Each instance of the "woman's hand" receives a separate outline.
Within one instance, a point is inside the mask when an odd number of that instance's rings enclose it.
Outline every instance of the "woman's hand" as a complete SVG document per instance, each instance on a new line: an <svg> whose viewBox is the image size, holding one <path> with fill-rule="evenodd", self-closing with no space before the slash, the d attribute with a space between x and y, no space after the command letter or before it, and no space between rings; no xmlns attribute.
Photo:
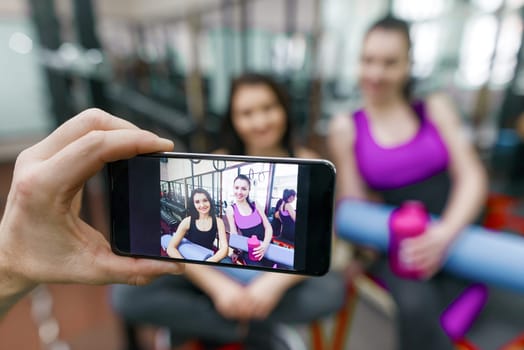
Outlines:
<svg viewBox="0 0 524 350"><path fill-rule="evenodd" d="M230 319L247 320L250 316L250 306L245 288L240 284L228 278L224 278L213 292L209 294L217 311L225 318Z"/></svg>
<svg viewBox="0 0 524 350"><path fill-rule="evenodd" d="M279 283L272 278L268 279L265 274L254 281L246 287L246 299L248 300L250 308L249 314L250 318L257 319L265 319L273 310L281 299L283 294L288 288L288 284L283 283Z"/></svg>
<svg viewBox="0 0 524 350"><path fill-rule="evenodd" d="M262 242L259 246L253 249L253 254L255 258L259 261L262 260L269 245L265 244L265 242Z"/></svg>
<svg viewBox="0 0 524 350"><path fill-rule="evenodd" d="M436 223L429 226L424 234L414 238L410 238L403 241L400 248L400 257L403 263L416 269L422 271L425 278L429 278L439 271L446 257L448 249L452 242L454 234L441 223Z"/></svg>

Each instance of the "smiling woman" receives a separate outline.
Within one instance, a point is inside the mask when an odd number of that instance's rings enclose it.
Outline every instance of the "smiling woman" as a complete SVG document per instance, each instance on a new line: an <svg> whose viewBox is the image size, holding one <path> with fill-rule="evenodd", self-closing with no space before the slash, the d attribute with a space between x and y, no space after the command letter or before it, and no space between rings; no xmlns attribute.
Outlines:
<svg viewBox="0 0 524 350"><path fill-rule="evenodd" d="M263 260L265 253L271 242L273 235L272 229L268 219L262 208L256 203L252 202L249 198L249 192L251 188L251 182L247 176L241 174L236 177L233 184L235 199L235 203L227 210L227 217L231 233L236 234L240 233L244 236L249 237L255 236L261 243L254 249L254 253L250 255L250 261L256 260L271 265L269 261Z"/></svg>
<svg viewBox="0 0 524 350"><path fill-rule="evenodd" d="M411 94L411 53L410 28L405 21L390 16L374 23L366 33L363 43L359 71L359 83L362 93L362 108L349 115L337 115L331 122L329 141L331 153L337 167L337 190L340 198L380 200L387 204L398 206L409 200L421 201L429 212L441 216L439 220L432 222L420 237L408 239L400 248L403 259L424 272L425 280L413 281L400 278L392 273L384 256L380 257L371 268L371 272L385 282L398 307L397 316L399 348L404 350L419 349L453 349L451 343L439 325L439 316L447 301L444 291L462 283L439 271L450 246L464 226L471 224L480 213L486 190L486 174L474 150L461 133L460 117L446 96L439 94L430 95L423 99L413 100Z"/></svg>
<svg viewBox="0 0 524 350"><path fill-rule="evenodd" d="M185 258L179 249L181 243L184 238L193 243L212 251L217 251L211 256L206 258L206 261L214 262L218 262L226 257L228 250L228 244L224 224L221 218L216 217L213 201L209 193L205 189L197 188L192 193L188 205L189 216L183 219L168 245L167 252L170 257L177 258ZM215 239L217 242L217 250L215 247Z"/></svg>

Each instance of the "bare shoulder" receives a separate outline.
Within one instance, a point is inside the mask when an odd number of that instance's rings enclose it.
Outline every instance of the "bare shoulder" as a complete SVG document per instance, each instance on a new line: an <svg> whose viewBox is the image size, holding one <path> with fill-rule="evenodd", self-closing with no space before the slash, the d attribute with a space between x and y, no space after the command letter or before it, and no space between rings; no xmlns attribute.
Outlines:
<svg viewBox="0 0 524 350"><path fill-rule="evenodd" d="M354 134L354 126L353 119L346 113L341 113L333 116L329 123L329 135L336 135L345 134L346 136Z"/></svg>
<svg viewBox="0 0 524 350"><path fill-rule="evenodd" d="M429 95L425 100L427 106L429 119L436 123L440 127L448 128L452 126L455 127L461 124L460 117L459 113L450 97L444 93L440 92Z"/></svg>
<svg viewBox="0 0 524 350"><path fill-rule="evenodd" d="M218 217L216 217L217 225L222 226L224 226L224 222L222 218Z"/></svg>
<svg viewBox="0 0 524 350"><path fill-rule="evenodd" d="M186 217L181 221L179 226L181 226L185 228L189 228L190 226L191 218L192 217L188 216Z"/></svg>
<svg viewBox="0 0 524 350"><path fill-rule="evenodd" d="M297 147L295 151L295 154L297 158L302 158L315 159L320 157L318 153L311 149L304 147Z"/></svg>
<svg viewBox="0 0 524 350"><path fill-rule="evenodd" d="M356 133L353 118L347 113L345 114L338 114L332 117L329 125L328 132L327 143L330 155L334 157L341 156L347 152L355 141L355 137Z"/></svg>
<svg viewBox="0 0 524 350"><path fill-rule="evenodd" d="M263 209L261 205L257 202L255 201L254 203L256 208L260 211L261 209L263 212Z"/></svg>
<svg viewBox="0 0 524 350"><path fill-rule="evenodd" d="M289 203L285 203L283 209L286 210L294 210L293 205Z"/></svg>

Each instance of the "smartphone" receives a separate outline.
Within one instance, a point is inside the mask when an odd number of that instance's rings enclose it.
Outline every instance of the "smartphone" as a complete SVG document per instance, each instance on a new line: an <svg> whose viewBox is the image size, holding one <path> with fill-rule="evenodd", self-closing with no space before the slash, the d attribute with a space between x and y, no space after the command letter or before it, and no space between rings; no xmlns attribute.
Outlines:
<svg viewBox="0 0 524 350"><path fill-rule="evenodd" d="M138 156L130 159L113 162L108 165L110 185L111 221L111 248L118 255L158 259L172 259L178 261L317 276L325 274L329 268L331 252L332 222L334 200L335 167L329 161L319 160L178 153L166 152Z"/></svg>

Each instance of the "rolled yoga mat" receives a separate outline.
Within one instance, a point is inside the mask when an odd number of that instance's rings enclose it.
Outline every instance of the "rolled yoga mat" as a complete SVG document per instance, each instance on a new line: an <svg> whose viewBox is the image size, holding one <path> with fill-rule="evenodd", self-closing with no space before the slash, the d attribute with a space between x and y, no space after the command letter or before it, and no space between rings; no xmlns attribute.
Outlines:
<svg viewBox="0 0 524 350"><path fill-rule="evenodd" d="M201 261L204 261L214 255L213 251L211 250L196 244L184 238L181 242L178 247L180 254L186 259Z"/></svg>
<svg viewBox="0 0 524 350"><path fill-rule="evenodd" d="M469 226L462 231L448 251L448 256L444 264L444 270L464 278L479 282L490 284L524 293L524 237L508 233L488 230L479 226ZM383 252L387 251L389 242L388 219L394 207L380 204L348 199L340 202L337 207L335 217L335 226L338 236L355 244L371 247Z"/></svg>
<svg viewBox="0 0 524 350"><path fill-rule="evenodd" d="M294 266L294 249L291 249L279 246L275 244L270 244L264 255L266 259L292 267ZM231 234L229 239L229 243L230 247L239 249L247 252L248 250L247 237L237 234Z"/></svg>

